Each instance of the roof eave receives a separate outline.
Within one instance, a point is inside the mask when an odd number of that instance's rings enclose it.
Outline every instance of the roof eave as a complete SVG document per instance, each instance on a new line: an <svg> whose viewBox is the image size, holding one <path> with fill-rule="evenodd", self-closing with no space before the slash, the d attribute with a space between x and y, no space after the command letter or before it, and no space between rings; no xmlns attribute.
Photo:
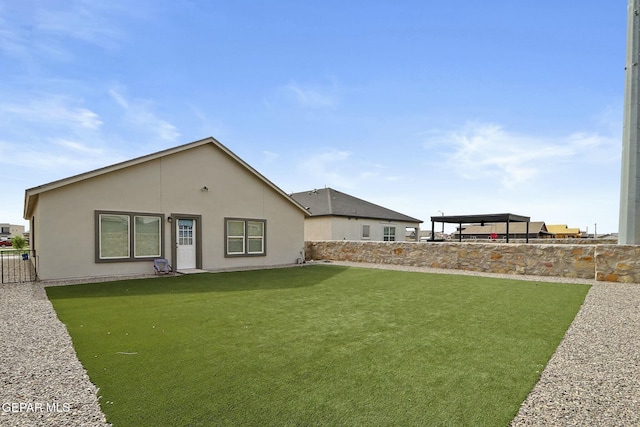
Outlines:
<svg viewBox="0 0 640 427"><path fill-rule="evenodd" d="M355 214L328 213L321 214L310 214L311 217L335 217L348 218L367 219L381 221L393 221L400 222L419 223L423 223L424 221L412 218L387 218L371 216L362 216Z"/></svg>
<svg viewBox="0 0 640 427"><path fill-rule="evenodd" d="M23 219L28 220L31 218L34 206L37 200L37 194L33 195L29 195L29 190L28 190L26 191L25 192L25 198L23 215Z"/></svg>

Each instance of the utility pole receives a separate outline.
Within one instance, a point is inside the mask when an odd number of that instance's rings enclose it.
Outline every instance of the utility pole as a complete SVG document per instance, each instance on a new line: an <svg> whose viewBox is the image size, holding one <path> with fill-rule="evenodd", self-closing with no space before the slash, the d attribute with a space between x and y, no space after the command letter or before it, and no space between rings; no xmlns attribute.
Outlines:
<svg viewBox="0 0 640 427"><path fill-rule="evenodd" d="M628 0L625 83L622 156L621 179L621 188L618 244L640 245L640 177L639 173L640 159L639 129L640 121L639 91L640 87L640 0Z"/></svg>

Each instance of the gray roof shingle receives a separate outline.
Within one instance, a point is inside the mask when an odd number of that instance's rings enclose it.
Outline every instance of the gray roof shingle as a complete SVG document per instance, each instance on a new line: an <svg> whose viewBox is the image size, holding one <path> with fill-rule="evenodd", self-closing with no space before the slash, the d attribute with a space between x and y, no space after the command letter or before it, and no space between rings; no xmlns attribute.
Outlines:
<svg viewBox="0 0 640 427"><path fill-rule="evenodd" d="M321 189L302 192L292 194L291 197L301 205L308 209L312 217L317 216L336 216L358 218L365 218L395 221L422 223L423 221L363 200L330 188Z"/></svg>

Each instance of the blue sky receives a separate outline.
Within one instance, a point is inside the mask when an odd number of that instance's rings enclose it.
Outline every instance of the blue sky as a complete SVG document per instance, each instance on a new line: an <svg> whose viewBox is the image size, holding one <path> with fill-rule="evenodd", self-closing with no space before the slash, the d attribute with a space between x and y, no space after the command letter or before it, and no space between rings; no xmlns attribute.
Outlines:
<svg viewBox="0 0 640 427"><path fill-rule="evenodd" d="M24 190L61 178L203 138L212 135L288 193L327 186L424 220L427 229L431 215L512 212L551 224L563 223L601 233L618 231L618 218L627 2L620 0L456 1L415 0L322 1L108 0L0 0L0 165L3 171L0 222L22 223Z"/></svg>

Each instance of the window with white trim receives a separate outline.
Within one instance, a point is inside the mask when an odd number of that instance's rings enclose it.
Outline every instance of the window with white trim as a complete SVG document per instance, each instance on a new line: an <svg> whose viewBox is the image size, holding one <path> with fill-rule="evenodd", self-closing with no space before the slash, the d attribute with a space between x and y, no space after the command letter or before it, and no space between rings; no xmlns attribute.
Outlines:
<svg viewBox="0 0 640 427"><path fill-rule="evenodd" d="M225 218L225 256L229 257L238 256L261 256L266 255L266 220L245 219L235 218Z"/></svg>
<svg viewBox="0 0 640 427"><path fill-rule="evenodd" d="M129 239L130 233L130 219L129 215L111 214L99 214L99 259L117 259L130 257L130 243Z"/></svg>
<svg viewBox="0 0 640 427"><path fill-rule="evenodd" d="M264 221L247 221L248 249L248 254L260 254L264 253Z"/></svg>
<svg viewBox="0 0 640 427"><path fill-rule="evenodd" d="M241 255L245 253L244 236L245 238L245 222L240 220L227 220L226 227L227 232L227 236L226 255Z"/></svg>
<svg viewBox="0 0 640 427"><path fill-rule="evenodd" d="M193 236L194 220L192 219L178 219L178 246L192 246L194 243L194 234Z"/></svg>
<svg viewBox="0 0 640 427"><path fill-rule="evenodd" d="M97 211L95 216L96 220L96 262L111 261L128 261L145 260L162 257L162 233L164 216L160 214L137 214L139 213Z"/></svg>
<svg viewBox="0 0 640 427"><path fill-rule="evenodd" d="M383 240L386 241L394 241L397 239L395 238L396 232L396 227L392 226L384 226L383 229Z"/></svg>
<svg viewBox="0 0 640 427"><path fill-rule="evenodd" d="M141 215L136 215L134 218L134 258L149 257L161 257L161 218L157 216Z"/></svg>

